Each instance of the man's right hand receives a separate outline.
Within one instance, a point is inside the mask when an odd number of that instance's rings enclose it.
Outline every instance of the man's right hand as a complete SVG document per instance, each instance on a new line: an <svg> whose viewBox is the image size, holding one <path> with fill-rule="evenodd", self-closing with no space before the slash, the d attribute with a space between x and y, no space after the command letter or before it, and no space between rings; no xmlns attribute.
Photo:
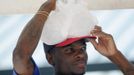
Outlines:
<svg viewBox="0 0 134 75"><path fill-rule="evenodd" d="M43 4L42 5L39 10L40 11L45 11L49 12L53 10L55 10L56 6L56 0L48 0Z"/></svg>
<svg viewBox="0 0 134 75"><path fill-rule="evenodd" d="M48 0L48 3L50 3L50 8L53 10L55 10L56 4L56 0Z"/></svg>

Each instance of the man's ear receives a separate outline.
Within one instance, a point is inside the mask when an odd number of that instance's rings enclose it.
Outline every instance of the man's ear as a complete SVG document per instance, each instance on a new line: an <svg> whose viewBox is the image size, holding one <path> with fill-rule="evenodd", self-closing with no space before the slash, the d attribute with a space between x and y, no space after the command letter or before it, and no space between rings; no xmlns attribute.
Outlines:
<svg viewBox="0 0 134 75"><path fill-rule="evenodd" d="M46 58L49 64L53 65L54 67L54 56L50 53L46 53Z"/></svg>

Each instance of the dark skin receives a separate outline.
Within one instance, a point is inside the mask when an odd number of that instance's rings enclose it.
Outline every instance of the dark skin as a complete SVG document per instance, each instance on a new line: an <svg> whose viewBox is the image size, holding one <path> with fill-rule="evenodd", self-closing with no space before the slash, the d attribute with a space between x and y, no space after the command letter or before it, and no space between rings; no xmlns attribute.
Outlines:
<svg viewBox="0 0 134 75"><path fill-rule="evenodd" d="M93 29L90 33L94 36L97 36L98 38L98 42L94 39L90 39L90 41L98 52L109 59L115 64L116 64L123 73L125 75L134 75L134 65L127 60L124 56L118 49L116 46L116 45L112 36L112 35L106 33L102 31L101 27L99 26L95 26L94 31Z"/></svg>
<svg viewBox="0 0 134 75"><path fill-rule="evenodd" d="M85 73L86 69L87 61L87 57L86 46L85 41L81 40L76 42L75 42L67 46L63 47L54 48L52 52L51 53L47 53L47 57L50 64L54 66L53 67L55 68L55 71L56 75L83 75Z"/></svg>
<svg viewBox="0 0 134 75"><path fill-rule="evenodd" d="M13 65L15 70L18 74L19 75L33 75L33 71L34 67L32 62L31 59L33 53L38 44L41 34L43 28L46 20L47 20L47 16L42 15L40 14L36 14L28 23L24 29L23 30L19 38L16 46L13 53ZM79 42L72 44L74 48L75 52L71 54L68 54L69 50L67 50L67 55L66 53L66 49L64 49L69 47L55 48L55 52L51 53L47 53L46 56L49 63L54 66L55 72L56 75L81 75L85 73L85 71L86 67L85 67L87 60L87 55L85 50L82 50L83 46L86 46L80 42ZM109 59L118 66L121 71L122 71L124 75L134 75L134 67L122 54L118 49L116 46L112 36L102 31L101 27L97 26L95 26L94 31L93 29L90 33L93 35L98 37L98 41L97 43L95 39L89 39L89 40L93 45L98 52ZM49 0L43 4L40 8L39 11L44 11L48 12L48 15L53 9L54 11L55 7L56 0ZM44 14L46 13L41 13Z"/></svg>
<svg viewBox="0 0 134 75"><path fill-rule="evenodd" d="M40 14L36 14L27 24L25 28L23 30L19 38L16 46L13 53L13 62L14 68L18 74L19 75L33 75L33 68L34 68L32 63L31 61L31 57L35 49L38 44L41 34L43 28L46 20L47 20L47 16L42 15ZM47 0L40 8L38 11L44 11L48 12L48 14L53 10L55 9L55 4L56 0ZM46 13L41 13L44 14Z"/></svg>

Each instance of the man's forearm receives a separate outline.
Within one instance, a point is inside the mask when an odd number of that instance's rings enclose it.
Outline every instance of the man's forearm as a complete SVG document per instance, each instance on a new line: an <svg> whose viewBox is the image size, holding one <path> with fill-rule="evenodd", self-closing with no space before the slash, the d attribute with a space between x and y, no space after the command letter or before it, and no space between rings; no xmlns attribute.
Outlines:
<svg viewBox="0 0 134 75"><path fill-rule="evenodd" d="M45 21L47 20L47 15L52 11L47 7L46 7L45 3L44 6L43 4L35 16L29 21L29 22L23 30L19 38L16 48L14 49L13 56L13 61L14 67L16 71L18 74L27 75L32 75L33 71L33 65L31 61L31 57L39 41L42 31L42 30L44 26ZM46 14L44 13L38 14L39 11L44 11L49 13Z"/></svg>
<svg viewBox="0 0 134 75"><path fill-rule="evenodd" d="M113 55L109 57L108 58L119 67L124 74L125 75L134 75L134 68L133 64L128 61L122 54L122 53L118 51L118 52Z"/></svg>
<svg viewBox="0 0 134 75"><path fill-rule="evenodd" d="M43 27L45 22L47 18L46 16L39 14L38 14L34 16L31 20L26 26L22 32L20 37L18 41L18 43L16 47L18 50L22 50L24 51L20 51L23 55L27 56L28 55L32 55L32 54L36 47L39 41Z"/></svg>

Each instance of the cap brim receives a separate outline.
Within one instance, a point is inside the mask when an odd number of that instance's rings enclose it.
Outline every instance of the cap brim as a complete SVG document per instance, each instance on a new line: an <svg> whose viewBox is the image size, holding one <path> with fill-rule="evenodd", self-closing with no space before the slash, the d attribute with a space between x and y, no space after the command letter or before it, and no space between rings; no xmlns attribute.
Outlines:
<svg viewBox="0 0 134 75"><path fill-rule="evenodd" d="M84 36L82 37L70 38L69 38L66 40L58 44L56 44L56 47L62 47L70 44L79 40L87 38L96 39L96 36Z"/></svg>

